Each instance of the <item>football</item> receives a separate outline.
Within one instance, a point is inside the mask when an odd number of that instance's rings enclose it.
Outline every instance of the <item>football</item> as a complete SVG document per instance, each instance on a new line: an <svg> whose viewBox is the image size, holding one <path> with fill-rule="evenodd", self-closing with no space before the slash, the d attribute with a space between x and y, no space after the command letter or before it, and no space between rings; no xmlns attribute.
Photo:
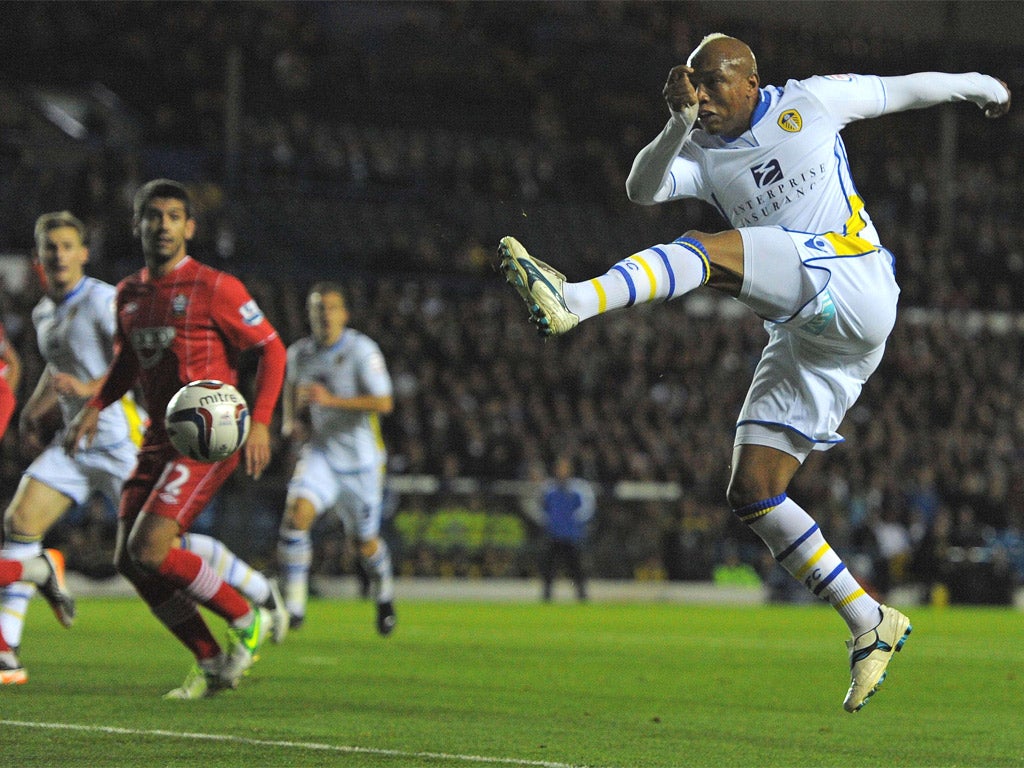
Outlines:
<svg viewBox="0 0 1024 768"><path fill-rule="evenodd" d="M215 380L197 380L184 385L168 402L165 417L165 425L171 442L181 454L201 462L214 463L228 458L243 445L249 433L250 425L248 406L243 396L233 385Z"/></svg>

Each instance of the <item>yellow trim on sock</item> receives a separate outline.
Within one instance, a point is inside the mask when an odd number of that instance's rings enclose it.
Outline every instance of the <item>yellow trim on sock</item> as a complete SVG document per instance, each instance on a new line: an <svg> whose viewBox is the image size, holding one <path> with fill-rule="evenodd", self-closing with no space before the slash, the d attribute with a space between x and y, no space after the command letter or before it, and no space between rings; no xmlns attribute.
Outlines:
<svg viewBox="0 0 1024 768"><path fill-rule="evenodd" d="M834 604L834 607L838 609L845 607L866 594L865 590L859 587L853 593Z"/></svg>
<svg viewBox="0 0 1024 768"><path fill-rule="evenodd" d="M598 298L598 313L600 314L605 312L607 308L607 294L600 282L598 278L590 279L590 282L594 288Z"/></svg>
<svg viewBox="0 0 1024 768"><path fill-rule="evenodd" d="M748 524L776 509L778 506L774 506L756 511L740 517L741 522Z"/></svg>
<svg viewBox="0 0 1024 768"><path fill-rule="evenodd" d="M830 545L826 542L819 548L798 572L794 574L794 577L800 580L806 575L821 558L831 550Z"/></svg>
<svg viewBox="0 0 1024 768"><path fill-rule="evenodd" d="M709 260L703 251L692 244L681 240L678 244L689 250L700 259L704 267L704 277L701 284L702 285L706 284L710 278L711 274L711 265Z"/></svg>
<svg viewBox="0 0 1024 768"><path fill-rule="evenodd" d="M631 257L635 262L639 264L644 271L649 281L651 287L651 291L647 301L649 302L654 300L657 295L657 279L655 274L646 260L638 254Z"/></svg>

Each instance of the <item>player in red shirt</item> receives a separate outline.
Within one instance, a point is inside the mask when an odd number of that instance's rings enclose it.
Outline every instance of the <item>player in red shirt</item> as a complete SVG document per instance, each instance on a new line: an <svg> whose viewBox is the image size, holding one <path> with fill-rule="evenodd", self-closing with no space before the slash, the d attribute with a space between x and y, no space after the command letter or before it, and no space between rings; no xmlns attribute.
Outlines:
<svg viewBox="0 0 1024 768"><path fill-rule="evenodd" d="M20 357L14 347L7 338L4 327L0 323L0 438L2 438L14 412L16 403L16 394L20 379L21 369L21 362Z"/></svg>
<svg viewBox="0 0 1024 768"><path fill-rule="evenodd" d="M115 563L161 622L195 655L197 661L182 686L167 693L167 698L194 699L237 686L270 626L265 609L253 607L199 556L176 545L178 535L184 533L244 457L246 473L258 479L270 461L269 423L282 385L286 360L285 346L239 279L193 260L185 250L196 229L187 190L177 182L159 178L141 187L134 200L134 227L143 249L146 266L117 285L115 354L102 389L85 405L68 430L64 448L71 452L94 437L99 412L139 383L152 420L140 451L138 465L125 484L120 504ZM247 349L259 354L250 435L241 452L215 464L204 464L180 455L170 444L163 419L167 402L183 384L199 379L217 379L237 385L237 358ZM224 652L196 607L199 603L228 621L228 652Z"/></svg>

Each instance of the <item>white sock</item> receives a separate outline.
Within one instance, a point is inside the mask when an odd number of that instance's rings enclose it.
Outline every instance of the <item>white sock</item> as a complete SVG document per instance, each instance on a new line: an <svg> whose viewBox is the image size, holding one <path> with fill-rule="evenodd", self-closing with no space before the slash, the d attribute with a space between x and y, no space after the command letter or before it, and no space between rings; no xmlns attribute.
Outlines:
<svg viewBox="0 0 1024 768"><path fill-rule="evenodd" d="M267 578L236 555L219 540L209 536L190 532L181 535L181 548L192 552L202 558L220 578L240 592L255 605L263 605L270 597L270 587Z"/></svg>
<svg viewBox="0 0 1024 768"><path fill-rule="evenodd" d="M782 495L736 510L736 514L766 543L776 560L795 578L800 581L815 595L828 601L843 618L855 637L877 625L879 620L879 604L859 584L839 557L825 540L816 522L797 504L782 493Z"/></svg>
<svg viewBox="0 0 1024 768"><path fill-rule="evenodd" d="M0 633L11 648L20 646L24 628L25 619L29 603L36 590L36 585L29 581L11 583L0 591ZM41 540L30 542L6 541L0 552L0 558L14 560L26 561L39 556L42 552Z"/></svg>
<svg viewBox="0 0 1024 768"><path fill-rule="evenodd" d="M692 238L682 237L671 243L654 246L618 262L604 275L584 282L564 284L563 295L566 306L582 320L602 313L636 304L661 300L668 301L691 291L707 282L710 268L707 254L702 244Z"/></svg>
<svg viewBox="0 0 1024 768"><path fill-rule="evenodd" d="M389 602L394 599L394 586L391 557L389 548L383 539L378 538L378 549L372 556L362 558L363 563L375 587L376 593L376 601L380 603Z"/></svg>
<svg viewBox="0 0 1024 768"><path fill-rule="evenodd" d="M278 561L283 585L283 595L289 614L301 617L305 615L308 593L308 581L312 558L312 544L310 532L290 528L281 530L278 543Z"/></svg>

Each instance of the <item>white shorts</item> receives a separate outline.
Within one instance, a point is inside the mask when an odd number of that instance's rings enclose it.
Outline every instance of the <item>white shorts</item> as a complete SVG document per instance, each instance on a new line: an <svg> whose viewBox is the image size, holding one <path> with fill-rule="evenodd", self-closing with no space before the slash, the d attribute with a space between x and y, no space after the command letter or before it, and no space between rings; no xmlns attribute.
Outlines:
<svg viewBox="0 0 1024 768"><path fill-rule="evenodd" d="M886 340L894 325L899 289L894 278L891 255L882 248L855 255L838 255L829 240L823 237L765 227L739 229L744 245L744 284L739 298L764 318L769 336L738 419L735 444L770 445L804 460L811 450L826 450L843 439L836 430L881 360Z"/></svg>
<svg viewBox="0 0 1024 768"><path fill-rule="evenodd" d="M119 500L124 482L136 466L138 448L128 439L104 449L79 449L73 458L67 454L62 445L55 443L47 447L26 469L25 475L52 488L69 497L77 504L85 503L93 492L100 492L116 505Z"/></svg>
<svg viewBox="0 0 1024 768"><path fill-rule="evenodd" d="M324 452L307 444L302 449L287 491L287 500L290 504L295 498L304 498L312 504L318 516L332 506L348 531L362 542L378 537L381 524L385 471L385 460L361 469L344 470L333 467Z"/></svg>

